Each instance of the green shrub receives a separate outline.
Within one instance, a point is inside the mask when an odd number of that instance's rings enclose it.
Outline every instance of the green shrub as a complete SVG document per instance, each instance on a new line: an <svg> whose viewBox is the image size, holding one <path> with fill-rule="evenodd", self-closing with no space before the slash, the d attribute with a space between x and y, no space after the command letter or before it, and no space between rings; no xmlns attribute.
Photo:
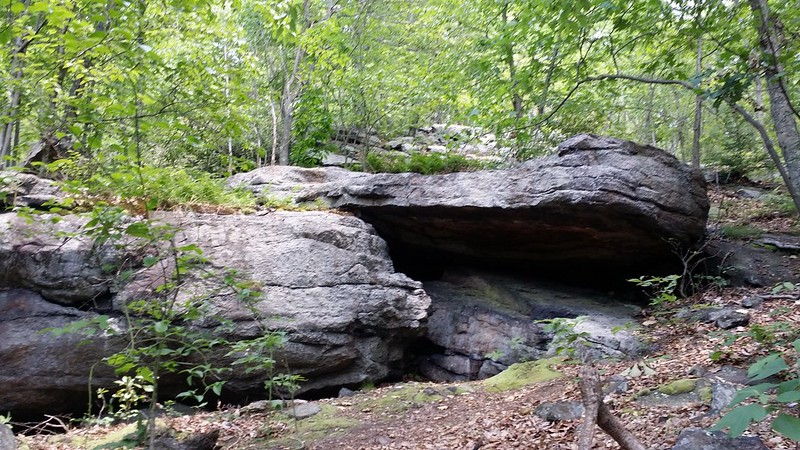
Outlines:
<svg viewBox="0 0 800 450"><path fill-rule="evenodd" d="M730 436L740 436L752 423L762 421L772 416L771 428L775 431L800 444L800 418L798 418L795 406L800 399L800 382L797 359L800 354L800 338L792 343L794 354L789 360L795 360L794 365L790 366L787 362L786 354L773 353L750 366L748 372L751 382L762 381L761 383L741 389L734 398L730 406L735 408L723 416L713 428L721 430L727 428ZM763 381L783 375L784 381ZM751 399L755 402L744 406L738 404Z"/></svg>
<svg viewBox="0 0 800 450"><path fill-rule="evenodd" d="M49 166L52 171L64 171L69 178L65 183L66 189L76 195L94 197L109 203L120 204L139 210L162 210L178 208L186 208L196 210L215 206L236 209L246 209L255 207L255 198L251 193L242 189L230 189L225 186L223 180L214 178L207 173L180 168L164 168L145 165L140 167L123 160L115 166L107 170L99 169L85 174L77 168L81 163L70 159L56 161ZM73 173L84 176L72 177Z"/></svg>
<svg viewBox="0 0 800 450"><path fill-rule="evenodd" d="M388 173L400 173L411 172L423 174L436 174L478 170L490 168L486 163L468 158L462 155L450 153L427 152L412 152L408 154L395 154L389 155L385 154L371 153L367 156L367 163L373 172Z"/></svg>

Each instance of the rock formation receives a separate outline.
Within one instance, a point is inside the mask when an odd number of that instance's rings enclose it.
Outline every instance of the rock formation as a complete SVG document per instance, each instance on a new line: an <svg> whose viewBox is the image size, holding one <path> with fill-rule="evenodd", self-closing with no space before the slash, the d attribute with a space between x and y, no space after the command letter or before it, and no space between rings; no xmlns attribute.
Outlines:
<svg viewBox="0 0 800 450"><path fill-rule="evenodd" d="M310 169L271 167L232 177L229 184L248 188L259 195L299 202L323 202L339 210L308 212L269 211L253 215L213 215L161 213L154 219L179 226L178 245L194 243L203 249L211 269L233 268L251 280L263 293L253 312L238 306L233 295L215 296L213 305L236 324L232 339L256 337L265 328L286 331L289 341L274 358L294 373L306 377L302 391L336 392L339 388L399 376L406 367L410 348L418 354L421 371L437 379L466 379L488 376L519 360L539 357L551 349L551 338L535 320L591 315L576 331L590 333L604 355L636 352L636 341L608 334L612 327L624 325L635 311L613 304L609 295L590 301L575 289L552 289L528 281L544 271L561 274L578 285L592 272L620 274L633 267L640 276L647 264L673 258L673 246L689 246L703 238L708 207L702 176L662 151L611 138L580 135L560 145L558 154L531 161L510 169L441 175L351 173L339 168ZM37 215L29 218L11 211L0 216L0 383L13 388L0 390L0 409L27 414L85 409L89 367L121 344L107 336L94 336L89 346L75 347L81 336L41 334L37 331L104 314L119 316L121 306L160 285L158 272L141 266L140 256L109 243L99 244L81 234L87 219L76 216ZM39 207L59 194L56 186L29 176L12 174L1 178L4 205ZM239 373L227 385L229 395L244 397L262 391L263 375ZM120 285L114 271L123 266L135 269L133 281ZM112 377L107 368L94 371L94 384L108 386ZM185 290L205 290L209 281L197 278Z"/></svg>
<svg viewBox="0 0 800 450"><path fill-rule="evenodd" d="M197 243L215 267L237 269L261 288L264 296L255 306L264 322L256 324L251 313L238 307L231 296L214 299L225 316L237 323L232 339L254 338L263 325L270 329L287 331L289 342L274 355L281 369L306 377L302 391L353 386L398 375L403 369L404 350L410 341L423 334L429 300L420 283L394 271L384 242L366 223L347 215L324 212L279 212L263 215L233 216L163 214L156 219L179 225L182 231L177 240L181 243ZM116 286L104 263L119 261L113 246L100 248L84 238L56 233L79 230L85 220L67 215L55 224L47 214L29 222L13 213L0 214L0 351L0 382L6 387L0 391L0 410L10 410L19 418L43 412L85 411L90 367L118 348L119 343L106 336L93 336L90 345L77 346L84 336L40 333L44 328L62 327L76 320L93 318L100 312L116 317L121 300L137 297L144 285L153 280L144 268L128 286ZM240 374L227 385L229 394L236 396L263 394L263 374ZM109 387L112 373L99 367L95 371L92 385Z"/></svg>
<svg viewBox="0 0 800 450"><path fill-rule="evenodd" d="M591 135L579 135L561 144L556 155L532 160L507 170L469 172L427 176L416 174L351 174L340 169L292 169L292 178L273 176L276 169L267 168L233 177L230 182L268 195L289 193L298 201L325 200L330 206L351 211L370 224L388 241L395 259L405 269L407 260L432 262L439 261L445 266L455 261L513 265L526 264L551 267L633 268L674 257L673 246L687 247L704 238L708 208L703 176L661 150L616 139Z"/></svg>

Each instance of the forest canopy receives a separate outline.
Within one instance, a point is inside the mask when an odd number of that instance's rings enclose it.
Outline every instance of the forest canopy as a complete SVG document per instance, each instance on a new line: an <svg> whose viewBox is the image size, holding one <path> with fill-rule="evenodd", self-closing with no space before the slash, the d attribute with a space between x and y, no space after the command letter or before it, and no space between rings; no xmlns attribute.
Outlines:
<svg viewBox="0 0 800 450"><path fill-rule="evenodd" d="M612 135L662 147L695 166L703 164L737 174L776 168L792 195L800 190L800 136L797 131L800 11L792 1L610 0L547 1L479 0L469 2L393 0L163 0L8 0L0 5L0 85L0 155L5 166L22 164L33 146L42 143L61 149L61 156L84 161L79 174L128 165L187 168L221 176L269 164L316 165L331 149L331 139L344 130L390 139L434 123L464 124L495 133L519 160L543 154L563 139L582 131Z"/></svg>

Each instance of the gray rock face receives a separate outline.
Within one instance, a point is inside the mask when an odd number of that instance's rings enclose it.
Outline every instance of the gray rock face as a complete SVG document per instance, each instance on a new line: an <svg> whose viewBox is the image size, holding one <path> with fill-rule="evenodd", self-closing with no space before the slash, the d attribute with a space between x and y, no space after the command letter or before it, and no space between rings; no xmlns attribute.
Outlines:
<svg viewBox="0 0 800 450"><path fill-rule="evenodd" d="M759 437L746 437L742 436L735 438L731 438L721 431L715 431L713 432L697 428L687 428L681 432L676 443L671 450L766 450L767 448Z"/></svg>
<svg viewBox="0 0 800 450"><path fill-rule="evenodd" d="M0 450L16 450L17 446L16 440L12 431L10 427L4 424L0 424Z"/></svg>
<svg viewBox="0 0 800 450"><path fill-rule="evenodd" d="M534 281L524 278L474 270L449 272L441 280L425 282L424 286L432 301L429 315L427 339L436 347L444 349L445 354L434 352L420 362L421 371L429 378L452 381L484 378L494 375L513 363L541 358L553 352L559 338L545 332L537 320L580 317L574 333L586 333L592 345L575 345L576 356L592 357L633 357L644 347L635 337L632 328L611 332L616 327L625 328L626 324L633 324L639 308L594 295L588 291Z"/></svg>
<svg viewBox="0 0 800 450"><path fill-rule="evenodd" d="M342 214L281 212L259 216L163 215L158 219L181 225L180 243L197 243L216 269L233 267L260 286L264 295L255 306L261 318L260 323L231 296L217 296L215 306L237 324L232 339L258 337L263 327L287 331L289 343L273 355L283 369L305 377L301 391L360 384L400 373L407 342L423 334L430 300L419 283L395 272L384 241L365 222ZM91 292L116 296L105 304L111 316L122 303L159 284L153 269L144 270L118 293L106 283L89 283L103 257L90 252L91 244L74 238L63 245L40 233L39 224L27 224L11 212L0 216L6 234L0 245L3 290L0 294L0 380L5 388L0 393L0 410L57 413L61 410L83 410L88 400L86 396L90 366L115 350L114 343L101 336L94 336L88 346L77 346L83 336L39 334L46 327L62 327L75 320L92 318L97 312L85 312L71 306ZM239 374L225 386L234 394L263 393L263 374ZM93 386L110 386L112 379L95 370ZM57 225L78 228L82 221L68 217ZM188 292L209 288L201 280L185 288Z"/></svg>
<svg viewBox="0 0 800 450"><path fill-rule="evenodd" d="M302 386L303 391L335 386L360 384L368 380L380 380L400 370L406 341L424 334L429 300L420 283L394 271L385 243L370 226L354 217L324 212L277 212L261 216L219 216L215 215L171 216L164 218L179 223L183 232L178 239L198 243L215 266L237 269L262 286L263 298L256 307L268 328L286 330L290 340L276 360L284 361L289 370L308 379ZM251 312L237 307L235 298L221 298L217 301L227 317L237 322L237 336L254 337L260 327L252 321ZM229 388L244 391L252 388L257 380L243 379L229 383Z"/></svg>
<svg viewBox="0 0 800 450"><path fill-rule="evenodd" d="M24 206L36 208L41 206L60 197L61 193L60 189L50 180L41 178L28 174L6 171L0 171L0 206Z"/></svg>
<svg viewBox="0 0 800 450"><path fill-rule="evenodd" d="M660 259L673 258L667 239L679 245L692 245L704 236L708 205L703 177L663 151L612 138L581 134L561 144L557 155L529 161L511 169L427 176L416 174L350 174L340 171L292 171L292 179L314 177L313 181L294 184L292 196L299 201L324 200L332 206L351 210L373 225L390 244L395 258L423 253L448 260L469 260L515 264L526 262L567 266L631 266ZM274 180L272 170L260 170L231 179L231 183L259 191L268 186L284 186L286 182Z"/></svg>
<svg viewBox="0 0 800 450"><path fill-rule="evenodd" d="M50 301L64 305L80 306L88 302L102 300L109 295L112 287L113 271L104 271L103 267L117 267L123 259L122 253L110 245L96 246L90 238L75 236L87 221L77 217L47 215L35 216L28 219L12 213L0 214L0 287L25 287L37 292Z"/></svg>
<svg viewBox="0 0 800 450"><path fill-rule="evenodd" d="M705 251L711 257L710 262L713 267L720 267L722 274L732 286L763 287L770 287L780 283L788 281L796 283L800 282L800 275L793 264L788 263L791 258L795 258L800 248L800 237L783 234L773 233L764 235L756 239L734 239L722 238L709 241Z"/></svg>
<svg viewBox="0 0 800 450"><path fill-rule="evenodd" d="M13 417L19 420L35 416L43 411L54 414L65 411L86 411L90 369L104 356L120 349L119 345L106 337L97 335L88 340L82 334L65 334L58 336L54 334L40 332L48 328L60 328L79 320L92 318L94 314L55 304L45 300L38 294L25 289L0 289L0 383L0 411L11 411ZM93 374L92 383L96 386L110 386L115 378L113 372L102 364L97 364Z"/></svg>

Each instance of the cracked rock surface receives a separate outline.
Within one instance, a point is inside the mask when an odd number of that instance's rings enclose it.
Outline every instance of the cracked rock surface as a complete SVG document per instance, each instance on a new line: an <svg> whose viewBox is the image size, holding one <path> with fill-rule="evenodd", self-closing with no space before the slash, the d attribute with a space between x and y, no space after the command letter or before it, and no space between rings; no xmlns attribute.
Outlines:
<svg viewBox="0 0 800 450"><path fill-rule="evenodd" d="M404 352L408 342L424 334L429 299L419 282L395 272L384 241L365 222L350 216L326 212L277 212L264 215L228 216L162 213L155 219L180 226L177 245L195 243L203 250L210 271L236 270L263 293L255 305L257 316L237 302L235 294L220 292L209 278L187 277L181 295L209 292L216 310L236 324L230 339L256 338L266 329L287 331L288 343L273 355L280 369L305 377L301 391L352 386L396 376L404 370ZM138 268L131 283L116 287L101 266L119 260L115 247L94 246L90 239L58 237L57 230L79 231L83 221L70 215L55 224L45 220L29 222L13 213L0 214L0 353L0 379L7 388L0 393L0 410L10 410L17 417L85 410L90 367L119 347L108 336L94 335L90 345L78 347L81 335L39 333L47 327L62 327L78 319L90 319L101 312L119 318L124 302L142 297L164 282L160 267ZM263 394L264 373L246 373L242 370L225 386L231 398ZM111 387L112 375L95 369L93 387ZM221 355L216 364L228 364Z"/></svg>
<svg viewBox="0 0 800 450"><path fill-rule="evenodd" d="M702 173L693 170L662 150L614 138L584 134L573 137L561 144L556 155L534 159L505 170L467 172L438 175L349 173L341 169L261 169L232 178L229 184L243 186L266 195L288 196L300 201L323 200L332 206L352 211L376 228L379 234L388 241L396 261L425 253L429 260L516 264L521 262L546 265L635 267L671 256L670 241L683 246L694 244L704 237L709 205Z"/></svg>

